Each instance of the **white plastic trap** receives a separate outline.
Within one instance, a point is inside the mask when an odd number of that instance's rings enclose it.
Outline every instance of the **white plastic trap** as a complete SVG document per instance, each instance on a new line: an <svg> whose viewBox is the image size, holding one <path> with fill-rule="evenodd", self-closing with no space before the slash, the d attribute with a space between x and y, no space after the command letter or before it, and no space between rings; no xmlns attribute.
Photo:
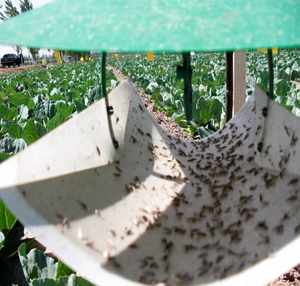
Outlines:
<svg viewBox="0 0 300 286"><path fill-rule="evenodd" d="M299 195L300 181L298 128L300 120L270 100L258 89L233 119L212 136L200 141L187 142L175 138L160 128L143 105L131 83L126 80L109 94L109 101L115 111L111 117L115 136L121 146L116 150L113 146L108 128L105 103L101 100L21 152L0 165L0 177L1 197L22 222L31 229L38 239L67 264L96 285L139 285L143 284L178 285L264 285L299 262L300 234L300 199ZM265 106L268 100L268 117L257 118ZM279 163L289 153L289 160Z"/></svg>

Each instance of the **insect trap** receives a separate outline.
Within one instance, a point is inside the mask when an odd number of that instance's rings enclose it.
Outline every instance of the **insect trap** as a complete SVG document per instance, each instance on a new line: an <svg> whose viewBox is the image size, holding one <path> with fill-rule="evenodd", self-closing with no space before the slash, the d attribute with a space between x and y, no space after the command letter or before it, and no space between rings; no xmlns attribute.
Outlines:
<svg viewBox="0 0 300 286"><path fill-rule="evenodd" d="M75 271L96 285L265 285L299 262L300 234L299 214L300 204L299 191L300 185L299 158L299 119L273 101L257 87L251 97L233 118L220 130L208 138L197 141L183 141L167 133L155 122L141 101L132 83L128 80L119 84L110 94L0 165L0 194L5 203L34 234L38 240ZM291 2L254 0L247 3L236 1L132 1L65 0L52 2L45 6L0 23L1 43L68 50L88 50L140 52L153 51L186 52L193 51L225 51L276 46L280 48L300 46L299 18L300 4ZM184 65L189 76L189 62Z"/></svg>

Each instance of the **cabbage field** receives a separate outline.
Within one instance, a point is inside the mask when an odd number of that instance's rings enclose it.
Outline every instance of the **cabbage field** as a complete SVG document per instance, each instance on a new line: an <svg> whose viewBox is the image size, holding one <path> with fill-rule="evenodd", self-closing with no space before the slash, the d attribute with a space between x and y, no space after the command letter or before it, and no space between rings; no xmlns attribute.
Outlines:
<svg viewBox="0 0 300 286"><path fill-rule="evenodd" d="M0 163L18 152L101 98L100 75L100 62L81 62L7 75L0 75ZM225 122L225 95L226 91L225 60L224 53L197 53L191 57L193 72L192 84L193 88L193 120L190 125L185 119L183 99L183 80L177 80L176 73L176 66L182 64L182 54L156 54L154 61L148 61L146 56L137 57L125 55L115 59L114 55L108 59L108 63L118 69L127 76L155 102L157 108L164 112L182 127L190 136L206 137L222 127ZM24 229L5 205L0 200L0 285L17 285L17 279L12 265L16 257L20 258L22 268L26 279L30 285L90 285L62 263L46 257L43 253L36 249L34 238L24 232ZM281 50L279 56L274 56L274 88L275 100L298 116L300 115L300 90L296 90L296 82L300 80L300 50ZM267 55L254 51L247 54L246 97L250 97L257 83L263 91L267 91L269 78ZM108 92L118 84L116 77L108 67L106 82ZM27 254L25 245L28 249L34 248Z"/></svg>
<svg viewBox="0 0 300 286"><path fill-rule="evenodd" d="M176 80L176 66L182 64L182 58L181 54L166 55L161 54L156 56L155 60L148 62L146 57L126 57L119 60L111 59L110 63L129 77L155 101L157 108L165 112L172 118L191 135L200 134L202 138L213 133L224 125L225 121L225 99L226 92L225 83L226 79L225 68L225 58L224 53L197 53L191 57L191 63L193 71L192 83L193 91L193 124L189 126L185 120L183 93L183 80ZM277 101L297 115L300 115L300 91L296 91L295 80L300 80L300 50L280 50L279 56L274 55L274 93ZM254 51L247 53L246 97L250 96L254 90L256 84L267 93L269 77L267 54Z"/></svg>
<svg viewBox="0 0 300 286"><path fill-rule="evenodd" d="M100 68L100 64L95 62L87 62L53 67L46 69L42 69L19 73L0 77L0 163L13 154L23 149L30 144L65 121L96 101L101 97L99 72ZM108 69L107 76L107 86L109 90L116 85L116 76Z"/></svg>
<svg viewBox="0 0 300 286"><path fill-rule="evenodd" d="M86 62L65 65L19 73L0 77L0 162L19 151L99 99L101 95L100 80L100 62ZM192 124L188 124L185 119L183 99L183 80L177 80L176 73L176 66L182 64L181 54L156 55L155 61L147 61L147 57L122 57L118 60L110 58L108 63L117 68L134 82L151 97L159 110L163 111L191 135L199 134L204 137L221 128L225 122L225 95L226 91L225 82L225 60L224 53L197 53L191 58L193 71L192 85L193 89L193 119ZM277 101L297 115L300 115L300 90L296 90L295 81L300 80L300 50L281 50L278 58L274 57L275 74L274 85L274 91ZM266 54L257 52L248 52L247 60L246 97L250 96L254 90L256 82L265 91L267 91L269 76L267 58ZM108 91L117 85L116 76L108 68L107 73L107 83Z"/></svg>

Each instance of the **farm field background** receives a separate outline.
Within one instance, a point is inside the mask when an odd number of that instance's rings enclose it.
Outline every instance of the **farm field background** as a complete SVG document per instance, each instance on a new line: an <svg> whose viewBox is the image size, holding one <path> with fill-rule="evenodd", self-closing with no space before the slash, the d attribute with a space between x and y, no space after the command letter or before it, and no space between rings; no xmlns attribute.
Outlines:
<svg viewBox="0 0 300 286"><path fill-rule="evenodd" d="M201 139L220 129L225 124L226 90L225 58L224 53L200 53L192 56L191 61L193 72L192 82L193 94L193 123L188 125L185 119L183 93L184 85L183 80L177 80L176 71L176 66L182 64L182 58L181 54L166 55L157 55L154 61L147 61L146 57L125 57L119 56L120 60L110 60L111 65L117 68L126 76L127 76L136 83L138 87L145 91L154 102L159 110L163 111L182 127L192 136L200 134ZM300 79L300 50L281 50L279 56L274 55L274 92L276 97L276 101L287 108L295 114L300 116L300 91L297 91L295 81ZM267 92L269 83L268 60L266 54L258 52L249 52L247 55L246 99L253 94L256 83L263 91Z"/></svg>
<svg viewBox="0 0 300 286"><path fill-rule="evenodd" d="M100 75L100 64L98 60L93 62L75 63L26 71L0 76L0 163L28 146L38 139L101 98ZM190 125L185 119L183 93L184 85L182 80L177 80L176 73L176 66L182 64L182 54L156 54L154 61L147 61L146 55L119 55L118 61L112 53L107 62L128 77L154 101L157 109L164 112L176 122L191 136L195 138L203 138L220 129L225 123L225 98L226 92L225 57L224 53L197 53L191 57L193 73L192 83L193 91L193 121ZM26 278L30 285L39 285L32 281L45 279L43 270L36 271L37 275L33 274L34 270L25 268L30 259L45 257L34 248L32 255L27 257L24 248L24 244L30 245L34 242L34 238L23 236L24 229L0 200L0 266L11 274L3 276L4 271L0 271L0 281L8 281L9 285L16 283L15 273L11 266L11 262L17 255L24 262L22 266L27 274ZM274 88L275 100L295 114L300 117L300 92L297 88L297 83L300 79L300 50L280 50L279 56L274 55ZM256 84L267 93L269 79L267 55L254 51L247 53L246 99L252 94ZM56 284L42 284L45 285L63 285L59 283L74 279L81 285L90 285L60 262L48 261L46 267L54 268L47 278L54 280ZM108 92L118 84L117 78L108 67L106 82Z"/></svg>
<svg viewBox="0 0 300 286"><path fill-rule="evenodd" d="M22 149L93 103L101 97L100 78L100 62L85 62L52 67L48 69L41 69L1 76L0 81L0 162ZM182 127L192 136L198 135L202 138L211 134L222 127L225 123L225 99L226 89L225 60L224 53L200 53L192 56L193 75L192 79L193 95L193 124L188 124L185 119L183 98L184 80L176 80L176 66L182 64L182 58L180 54L156 55L155 60L149 62L145 56L135 57L122 57L118 60L111 58L107 61L127 76L153 100L159 110L164 112ZM300 92L297 88L295 81L300 80L300 50L282 50L278 58L274 57L275 76L274 81L274 91L277 101L295 114L300 116ZM246 97L250 96L254 90L256 83L267 93L269 76L267 58L266 54L257 52L248 52L247 60ZM107 69L107 82L108 92L117 85L117 80L112 71Z"/></svg>

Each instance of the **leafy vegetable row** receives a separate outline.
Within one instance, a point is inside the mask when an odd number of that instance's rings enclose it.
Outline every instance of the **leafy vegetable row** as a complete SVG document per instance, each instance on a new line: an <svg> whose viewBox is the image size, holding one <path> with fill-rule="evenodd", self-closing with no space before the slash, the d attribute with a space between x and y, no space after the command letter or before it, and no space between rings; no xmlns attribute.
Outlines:
<svg viewBox="0 0 300 286"><path fill-rule="evenodd" d="M222 127L225 122L225 102L226 90L225 57L224 53L201 53L195 54L191 57L193 72L192 82L193 92L193 121L191 125L185 122L183 93L184 87L183 80L176 80L176 66L182 64L182 58L180 54L156 55L155 61L147 61L147 57L122 57L118 60L114 59L110 59L111 64L122 71L122 73L129 77L154 100L158 109L165 112L171 117L191 135L200 135L201 138L206 137ZM300 116L300 91L296 91L295 80L300 79L300 50L281 50L279 56L274 56L275 76L274 80L276 101L284 106L296 114ZM266 54L252 51L247 53L247 62L246 97L248 97L253 93L256 83L266 92L268 87L269 74L267 58Z"/></svg>
<svg viewBox="0 0 300 286"><path fill-rule="evenodd" d="M99 62L87 62L53 67L48 69L41 69L28 72L24 72L0 77L0 162L29 145L45 134L61 124L99 99L101 95L99 67ZM108 90L112 89L116 84L116 77L109 69L107 72L107 84Z"/></svg>

